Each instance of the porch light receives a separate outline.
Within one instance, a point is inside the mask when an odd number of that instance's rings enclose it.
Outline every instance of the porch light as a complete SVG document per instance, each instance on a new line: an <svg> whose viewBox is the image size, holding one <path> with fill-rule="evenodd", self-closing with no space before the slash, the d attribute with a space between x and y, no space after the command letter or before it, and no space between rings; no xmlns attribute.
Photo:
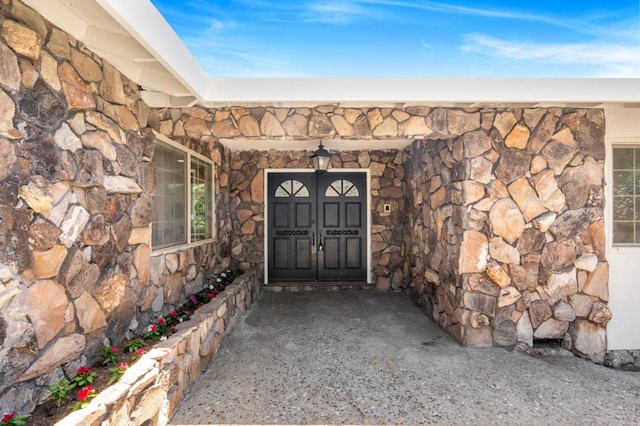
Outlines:
<svg viewBox="0 0 640 426"><path fill-rule="evenodd" d="M325 150L323 145L320 140L319 148L311 155L312 162L314 167L317 172L323 172L327 170L329 165L330 159L330 153L326 150Z"/></svg>

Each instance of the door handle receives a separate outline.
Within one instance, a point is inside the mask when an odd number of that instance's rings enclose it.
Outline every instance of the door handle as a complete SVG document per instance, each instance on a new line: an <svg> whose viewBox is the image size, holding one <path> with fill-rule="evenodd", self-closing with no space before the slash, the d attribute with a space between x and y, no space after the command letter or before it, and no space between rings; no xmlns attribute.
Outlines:
<svg viewBox="0 0 640 426"><path fill-rule="evenodd" d="M315 233L312 233L312 246L315 246Z"/></svg>
<svg viewBox="0 0 640 426"><path fill-rule="evenodd" d="M318 251L324 251L324 248L322 238L322 232L320 232L319 238L319 242Z"/></svg>

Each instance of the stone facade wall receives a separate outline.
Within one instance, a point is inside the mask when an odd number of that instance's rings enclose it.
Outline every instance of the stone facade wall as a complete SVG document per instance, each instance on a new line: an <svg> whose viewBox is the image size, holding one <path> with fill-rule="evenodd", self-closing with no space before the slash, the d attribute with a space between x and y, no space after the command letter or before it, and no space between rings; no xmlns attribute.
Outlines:
<svg viewBox="0 0 640 426"><path fill-rule="evenodd" d="M222 139L245 138L256 140L248 143L247 150L232 151L228 181L229 197L228 210L231 214L231 257L245 269L264 263L264 169L312 168L309 151L288 151L284 141L282 150L260 150L260 139L300 140L316 138L343 138L396 139L406 131L432 133L425 118L428 108L416 109L418 122L402 110L372 108L347 109L328 106L315 108L241 108L207 109L201 107L157 110L150 121L155 129L176 141L201 140L217 143ZM405 260L406 187L405 186L404 153L397 150L373 150L332 152L331 164L335 168L369 168L371 172L372 219L372 257L373 273L377 288L382 290L399 289L405 285L408 271ZM384 214L383 204L391 204L391 214Z"/></svg>
<svg viewBox="0 0 640 426"><path fill-rule="evenodd" d="M400 289L406 280L404 264L403 235L403 212L405 208L403 155L399 152L373 151L351 151L331 154L332 168L367 168L371 170L372 225L371 246L374 281L378 290ZM265 152L253 151L251 152L234 152L232 164L231 195L231 205L233 226L232 249L233 259L248 265L262 265L264 261L264 198L263 190L264 168L312 168L309 152L289 152L277 151ZM392 212L385 215L383 208L384 203L392 204Z"/></svg>
<svg viewBox="0 0 640 426"><path fill-rule="evenodd" d="M0 0L0 410L26 412L47 396L46 386L96 358L105 339L117 346L128 334L143 330L147 318L167 312L212 271L240 261L245 268L263 263L263 178L265 168L310 167L309 152L287 150L287 140L336 139L345 143L332 157L333 167L370 168L372 177L372 245L374 273L378 289L407 289L439 323L467 345L504 345L546 338L562 338L568 348L600 362L606 346L608 271L604 250L603 202L604 120L602 110L408 108L342 108L333 104L311 108L241 107L150 110L140 99L139 87L63 31L56 28L18 0ZM150 227L155 180L153 157L155 139L152 128L215 161L217 242L152 257ZM376 148L376 140L417 140L405 151L387 151ZM247 150L230 152L219 140L229 138L249 139ZM282 149L267 151L259 147L261 139L282 140ZM350 151L351 139L372 140L370 150ZM382 204L392 204L392 214L384 216Z"/></svg>
<svg viewBox="0 0 640 426"><path fill-rule="evenodd" d="M611 315L608 306L608 265L604 254L603 198L604 176L604 114L602 110L460 108L345 108L329 105L312 108L238 107L216 109L194 108L161 111L154 127L172 138L221 139L248 139L246 151L233 152L229 186L233 213L232 256L250 265L263 262L263 168L310 167L309 153L283 151L260 152L260 140L290 140L331 139L344 142L345 151L333 154L334 167L371 167L374 176L373 243L374 276L380 289L406 289L438 323L464 344L476 346L505 346L520 342L532 344L534 339L562 339L567 348L601 363L606 349L605 327ZM405 152L348 151L350 139L390 140L399 138L416 140ZM384 197L395 203L392 216L385 218L380 213Z"/></svg>
<svg viewBox="0 0 640 426"><path fill-rule="evenodd" d="M207 368L217 352L222 341L241 317L259 297L261 288L261 270L253 270L238 277L218 297L196 311L191 319L177 326L178 331L165 341L157 344L128 369L119 381L98 394L86 408L74 412L58 422L59 426L93 425L102 424L110 425L127 424L141 424L163 425L167 424L176 411L184 396Z"/></svg>
<svg viewBox="0 0 640 426"><path fill-rule="evenodd" d="M71 375L80 364L90 364L98 357L104 341L118 346L129 334L143 331L147 319L167 310L206 274L206 270L229 264L225 228L220 229L220 244L208 244L150 262L152 199L155 189L155 169L152 160L155 136L148 125L149 109L140 99L139 87L63 31L56 28L18 0L2 0L0 6L0 412L29 412L48 395L47 385L58 382L67 371ZM218 173L224 176L224 149L212 145L199 145L191 147L216 160Z"/></svg>
<svg viewBox="0 0 640 426"><path fill-rule="evenodd" d="M608 351L604 360L604 365L612 368L621 369L632 371L640 371L640 350L614 350L612 351Z"/></svg>
<svg viewBox="0 0 640 426"><path fill-rule="evenodd" d="M411 190L411 220L409 233L412 237L411 261L413 280L408 290L434 320L464 344L472 346L506 346L521 342L531 345L535 339L562 339L565 347L597 362L602 362L606 349L606 325L612 315L608 308L608 265L605 258L603 214L604 200L604 113L600 110L552 109L458 110L456 117L469 123L466 133L444 139L418 141L409 150L408 180Z"/></svg>

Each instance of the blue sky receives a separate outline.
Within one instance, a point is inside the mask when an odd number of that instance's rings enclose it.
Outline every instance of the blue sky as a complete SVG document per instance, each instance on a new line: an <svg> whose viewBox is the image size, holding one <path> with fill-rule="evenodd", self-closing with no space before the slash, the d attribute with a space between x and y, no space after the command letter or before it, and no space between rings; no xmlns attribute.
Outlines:
<svg viewBox="0 0 640 426"><path fill-rule="evenodd" d="M640 77L640 0L565 1L561 0L517 1L469 1L447 2L412 0L184 0L151 0L212 77Z"/></svg>

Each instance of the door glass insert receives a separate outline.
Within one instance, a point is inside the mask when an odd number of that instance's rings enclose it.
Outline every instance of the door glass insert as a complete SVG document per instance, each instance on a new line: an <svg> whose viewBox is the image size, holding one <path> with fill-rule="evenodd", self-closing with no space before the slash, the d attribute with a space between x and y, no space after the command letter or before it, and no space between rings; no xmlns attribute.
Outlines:
<svg viewBox="0 0 640 426"><path fill-rule="evenodd" d="M279 185L276 189L275 193L275 197L281 198L293 196L296 197L309 197L309 191L307 187L301 182L297 180L286 180Z"/></svg>
<svg viewBox="0 0 640 426"><path fill-rule="evenodd" d="M325 192L325 197L337 197L341 196L352 197L357 197L360 195L358 189L351 181L343 179L338 179L331 183L327 188Z"/></svg>

